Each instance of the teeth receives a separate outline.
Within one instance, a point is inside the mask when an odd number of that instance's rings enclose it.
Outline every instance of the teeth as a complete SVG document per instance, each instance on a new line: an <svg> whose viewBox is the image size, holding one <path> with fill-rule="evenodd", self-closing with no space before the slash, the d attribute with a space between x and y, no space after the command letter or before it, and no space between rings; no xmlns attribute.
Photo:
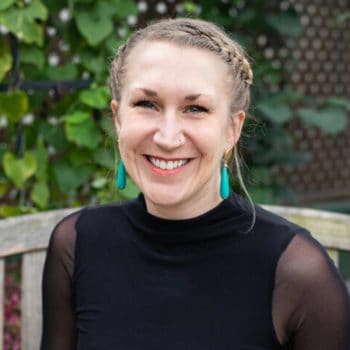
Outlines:
<svg viewBox="0 0 350 350"><path fill-rule="evenodd" d="M158 168L165 170L165 169L170 170L175 169L182 166L188 162L188 160L181 160L169 161L161 160L151 157L149 157L149 159L153 165L157 167Z"/></svg>

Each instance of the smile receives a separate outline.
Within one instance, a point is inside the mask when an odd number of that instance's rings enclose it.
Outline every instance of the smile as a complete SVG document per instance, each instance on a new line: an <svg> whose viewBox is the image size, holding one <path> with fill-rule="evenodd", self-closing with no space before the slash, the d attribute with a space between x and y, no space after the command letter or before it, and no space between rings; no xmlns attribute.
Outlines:
<svg viewBox="0 0 350 350"><path fill-rule="evenodd" d="M185 159L167 160L158 158L150 156L147 156L148 161L154 166L159 169L166 170L171 170L179 168L183 166L189 162L189 159Z"/></svg>

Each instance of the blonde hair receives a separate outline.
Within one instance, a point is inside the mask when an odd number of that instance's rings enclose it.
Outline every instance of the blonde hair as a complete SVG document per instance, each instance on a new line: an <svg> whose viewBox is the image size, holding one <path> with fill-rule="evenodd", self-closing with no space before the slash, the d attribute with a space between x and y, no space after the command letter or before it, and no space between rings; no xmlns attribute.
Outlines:
<svg viewBox="0 0 350 350"><path fill-rule="evenodd" d="M184 47L199 48L208 50L219 56L228 66L232 83L231 110L233 112L242 110L247 111L250 104L250 86L253 81L253 73L246 53L242 46L227 35L223 30L213 23L198 19L182 18L165 19L154 22L143 28L133 32L125 44L121 45L111 63L110 70L109 85L112 98L119 102L120 101L123 82L125 76L127 59L131 51L140 43L146 41L166 41ZM243 191L251 204L253 211L253 219L249 231L255 223L255 210L250 196L245 186L240 169L240 161L236 146L233 153L233 160L237 173L238 180Z"/></svg>

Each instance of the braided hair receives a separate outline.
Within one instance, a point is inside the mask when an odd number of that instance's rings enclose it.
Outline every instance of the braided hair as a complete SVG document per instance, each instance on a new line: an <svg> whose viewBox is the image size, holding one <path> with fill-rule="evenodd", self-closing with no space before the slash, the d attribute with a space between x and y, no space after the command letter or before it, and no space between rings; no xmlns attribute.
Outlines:
<svg viewBox="0 0 350 350"><path fill-rule="evenodd" d="M237 42L233 40L221 29L213 23L197 19L181 18L175 19L164 19L153 23L142 29L135 31L124 45L120 46L111 64L110 71L110 90L113 98L119 102L123 83L123 77L126 69L125 65L128 57L132 49L139 43L145 41L163 41L170 42L183 47L201 48L211 51L225 61L228 66L232 83L232 100L231 107L232 111L247 110L250 103L250 86L253 80L253 75L248 58L244 50Z"/></svg>

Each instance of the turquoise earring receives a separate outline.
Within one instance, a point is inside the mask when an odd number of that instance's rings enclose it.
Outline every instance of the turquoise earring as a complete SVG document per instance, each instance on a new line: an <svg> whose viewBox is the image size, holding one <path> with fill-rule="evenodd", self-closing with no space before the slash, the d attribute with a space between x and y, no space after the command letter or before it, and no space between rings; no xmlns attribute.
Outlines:
<svg viewBox="0 0 350 350"><path fill-rule="evenodd" d="M116 184L117 188L122 190L123 189L126 187L126 172L124 164L122 160L120 159L119 161L118 168L116 176Z"/></svg>
<svg viewBox="0 0 350 350"><path fill-rule="evenodd" d="M220 195L222 199L226 199L229 197L230 191L229 179L228 170L228 160L231 154L231 149L230 149L226 151L225 152L222 161L221 173L220 182Z"/></svg>

